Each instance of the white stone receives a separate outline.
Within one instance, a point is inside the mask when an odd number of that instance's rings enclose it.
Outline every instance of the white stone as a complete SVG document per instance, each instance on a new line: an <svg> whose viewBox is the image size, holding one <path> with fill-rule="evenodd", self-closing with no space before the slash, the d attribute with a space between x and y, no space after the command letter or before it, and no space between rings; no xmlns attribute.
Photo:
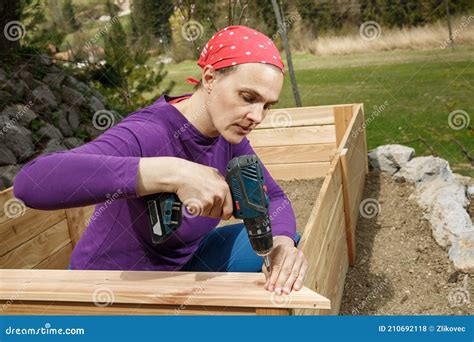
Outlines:
<svg viewBox="0 0 474 342"><path fill-rule="evenodd" d="M449 167L449 163L445 160L438 157L428 156L424 157L420 157L414 158L404 165L399 171L393 175L398 178L403 177L406 181L414 183L418 186L423 182L439 177L444 180L448 180L453 178L453 175Z"/></svg>
<svg viewBox="0 0 474 342"><path fill-rule="evenodd" d="M425 211L424 217L431 223L433 236L439 245L443 247L447 247L452 244L456 236L462 233L472 231L473 229L471 220L465 208L468 203L466 196L465 186L456 181L454 178L449 181L444 181L441 177L436 178L422 183L415 191L412 196Z"/></svg>
<svg viewBox="0 0 474 342"><path fill-rule="evenodd" d="M449 256L453 263L456 269L460 270L467 273L474 273L474 230L469 232L465 232L461 234L454 240L452 245L449 251Z"/></svg>
<svg viewBox="0 0 474 342"><path fill-rule="evenodd" d="M397 144L393 144L389 145L384 145L380 146L373 150L369 151L368 156L369 162L374 169L378 169L393 174L399 170L403 166L414 157L415 151L413 148Z"/></svg>

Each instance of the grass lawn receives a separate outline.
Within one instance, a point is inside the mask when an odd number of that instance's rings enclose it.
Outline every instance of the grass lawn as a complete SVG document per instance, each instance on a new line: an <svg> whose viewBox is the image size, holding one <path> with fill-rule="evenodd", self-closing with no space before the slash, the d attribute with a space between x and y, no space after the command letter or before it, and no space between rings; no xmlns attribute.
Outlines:
<svg viewBox="0 0 474 342"><path fill-rule="evenodd" d="M371 118L367 126L368 148L374 148L380 144L399 143L415 147L417 156L432 154L427 143L439 156L450 161L453 171L474 177L474 169L460 147L450 140L454 138L461 142L470 153L474 156L474 48L457 47L453 53L449 50L379 52L355 55L325 56L321 57L307 54L294 54L293 57L299 89L304 106L364 102L366 120ZM168 78L177 82L172 94L180 94L191 91L191 86L184 83L185 76L199 76L195 62L188 61L167 66ZM468 127L458 130L451 129L448 123L449 113L455 110L466 111L472 121ZM287 72L278 107L293 107L294 103ZM385 103L385 109L380 113L373 109ZM426 139L426 144L420 141L410 142L420 138Z"/></svg>

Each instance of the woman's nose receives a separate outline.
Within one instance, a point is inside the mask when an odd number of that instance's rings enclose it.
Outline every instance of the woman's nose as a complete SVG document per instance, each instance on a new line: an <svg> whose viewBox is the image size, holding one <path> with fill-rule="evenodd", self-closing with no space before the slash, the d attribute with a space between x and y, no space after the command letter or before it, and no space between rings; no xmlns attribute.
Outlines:
<svg viewBox="0 0 474 342"><path fill-rule="evenodd" d="M248 114L247 118L252 121L257 125L261 123L263 120L265 116L265 112L263 108L264 107L255 108L253 111Z"/></svg>

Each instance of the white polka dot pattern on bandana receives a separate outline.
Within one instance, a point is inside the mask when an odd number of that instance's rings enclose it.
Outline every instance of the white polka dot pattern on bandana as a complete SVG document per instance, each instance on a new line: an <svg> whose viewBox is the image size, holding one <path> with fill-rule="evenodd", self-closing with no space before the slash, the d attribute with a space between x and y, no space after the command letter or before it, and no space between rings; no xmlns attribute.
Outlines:
<svg viewBox="0 0 474 342"><path fill-rule="evenodd" d="M245 63L254 63L271 64L276 66L284 73L284 65L277 48L270 38L263 34L245 26L229 26L216 33L209 41L203 49L197 64L202 68L209 64L218 69Z"/></svg>

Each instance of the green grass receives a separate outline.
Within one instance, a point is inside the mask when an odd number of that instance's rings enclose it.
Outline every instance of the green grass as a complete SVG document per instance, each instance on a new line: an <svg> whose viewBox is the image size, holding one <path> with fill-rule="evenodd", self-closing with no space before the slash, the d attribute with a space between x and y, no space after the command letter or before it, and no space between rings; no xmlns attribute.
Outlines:
<svg viewBox="0 0 474 342"><path fill-rule="evenodd" d="M447 50L419 51L398 51L340 56L317 56L306 54L293 54L293 60L299 89L304 106L350 103L363 103L367 122L367 136L369 150L383 144L401 143L415 148L417 156L433 154L426 144L431 146L436 154L449 161L454 171L474 177L474 169L458 145L449 139L454 138L461 142L470 153L474 156L474 48L457 47L454 52ZM192 60L168 66L169 78L178 82L172 94L180 94L191 91L192 87L184 82L185 76L199 76L198 68ZM448 114L455 110L463 110L470 116L471 122L469 127L454 131L448 124ZM278 107L295 107L287 72ZM373 108L387 102L386 108L379 114ZM422 137L428 144L419 141L411 142Z"/></svg>

